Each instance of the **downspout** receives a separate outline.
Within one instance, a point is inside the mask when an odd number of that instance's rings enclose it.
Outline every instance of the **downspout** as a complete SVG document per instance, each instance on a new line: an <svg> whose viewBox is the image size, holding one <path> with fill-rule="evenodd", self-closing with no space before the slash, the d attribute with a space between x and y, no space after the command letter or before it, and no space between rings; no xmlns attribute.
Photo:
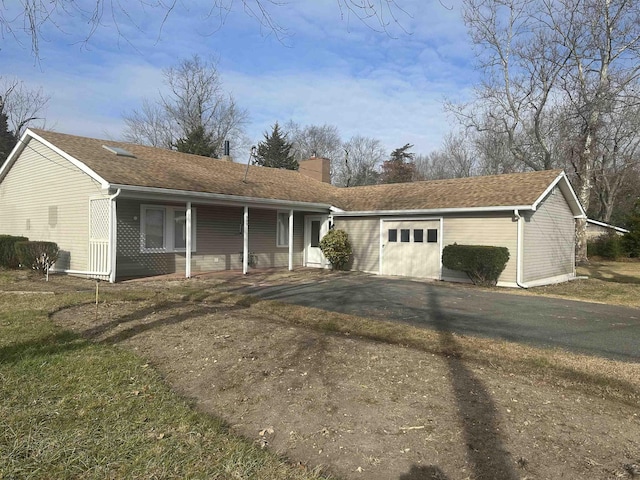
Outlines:
<svg viewBox="0 0 640 480"><path fill-rule="evenodd" d="M75 270L71 269L59 270L51 270L56 273L62 273L76 275L103 276L109 277L109 283L115 283L116 244L117 238L116 228L114 228L115 218L116 212L114 200L120 195L122 189L118 188L115 194L107 198L110 200L111 218L109 229L109 239L108 258L109 270L104 272L100 272L85 270Z"/></svg>
<svg viewBox="0 0 640 480"><path fill-rule="evenodd" d="M529 288L527 284L522 283L522 273L523 265L522 267L523 257L523 225L524 219L519 213L519 209L514 209L514 215L517 221L517 231L516 264L516 285L521 288L525 289Z"/></svg>

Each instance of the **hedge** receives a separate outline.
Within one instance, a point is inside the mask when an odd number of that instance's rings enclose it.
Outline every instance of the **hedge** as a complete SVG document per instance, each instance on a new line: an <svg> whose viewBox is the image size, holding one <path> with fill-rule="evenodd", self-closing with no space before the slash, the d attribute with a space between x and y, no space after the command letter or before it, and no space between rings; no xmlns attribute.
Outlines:
<svg viewBox="0 0 640 480"><path fill-rule="evenodd" d="M510 257L508 249L504 247L453 244L446 246L443 250L443 266L449 269L459 271L465 272L474 284L488 286L495 286L500 275L503 272Z"/></svg>
<svg viewBox="0 0 640 480"><path fill-rule="evenodd" d="M54 242L36 241L22 241L15 244L16 253L19 261L22 266L27 267L45 274L57 260L59 251L58 245Z"/></svg>
<svg viewBox="0 0 640 480"><path fill-rule="evenodd" d="M627 256L623 244L623 237L615 233L606 233L608 234L601 235L592 240L588 241L587 246L587 252L588 256L596 256L608 259L615 260L619 259L621 257Z"/></svg>
<svg viewBox="0 0 640 480"><path fill-rule="evenodd" d="M14 269L18 268L20 262L19 262L14 245L18 242L28 241L28 237L5 235L0 235L0 267Z"/></svg>

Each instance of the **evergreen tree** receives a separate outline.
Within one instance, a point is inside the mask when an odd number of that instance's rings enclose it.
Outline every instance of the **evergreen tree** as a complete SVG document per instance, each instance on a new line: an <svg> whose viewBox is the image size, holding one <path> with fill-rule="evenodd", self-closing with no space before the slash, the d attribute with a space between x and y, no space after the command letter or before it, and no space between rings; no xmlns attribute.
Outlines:
<svg viewBox="0 0 640 480"><path fill-rule="evenodd" d="M413 162L414 157L414 153L408 152L414 146L408 143L401 147L396 149L392 152L389 160L384 162L382 166L381 183L401 183L410 182L414 180L416 176L416 168Z"/></svg>
<svg viewBox="0 0 640 480"><path fill-rule="evenodd" d="M16 144L17 140L13 133L9 130L8 123L8 119L7 115L0 110L0 168L4 164L10 153Z"/></svg>
<svg viewBox="0 0 640 480"><path fill-rule="evenodd" d="M176 149L180 152L209 157L216 157L216 149L210 135L206 133L204 127L201 125L189 132L185 138L179 138L175 144Z"/></svg>
<svg viewBox="0 0 640 480"><path fill-rule="evenodd" d="M286 134L282 133L277 121L270 136L266 131L264 135L265 140L258 145L256 164L267 167L288 169L296 171L299 167L298 161L296 160L291 152L292 148L292 143L288 142L286 138Z"/></svg>

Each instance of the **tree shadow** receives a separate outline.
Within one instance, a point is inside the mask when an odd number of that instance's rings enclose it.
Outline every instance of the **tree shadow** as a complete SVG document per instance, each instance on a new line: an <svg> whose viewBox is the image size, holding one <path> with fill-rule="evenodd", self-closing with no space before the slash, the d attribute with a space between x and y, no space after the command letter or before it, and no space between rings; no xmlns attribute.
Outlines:
<svg viewBox="0 0 640 480"><path fill-rule="evenodd" d="M442 311L436 289L430 289L429 297L436 327L439 333L442 350L449 370L450 378L463 430L469 460L472 464L476 479L497 480L516 480L520 477L515 472L513 459L509 451L505 448L500 430L499 414L492 398L487 389L462 360L463 350L450 330L450 322L446 313Z"/></svg>
<svg viewBox="0 0 640 480"><path fill-rule="evenodd" d="M399 480L448 480L448 478L440 468L436 466L422 466L412 465L410 471L405 474L402 474L399 478Z"/></svg>
<svg viewBox="0 0 640 480"><path fill-rule="evenodd" d="M33 360L39 358L51 356L82 349L87 346L86 341L76 334L69 331L63 331L56 334L50 335L19 343L10 344L0 348L0 364L11 364L19 362L25 359Z"/></svg>

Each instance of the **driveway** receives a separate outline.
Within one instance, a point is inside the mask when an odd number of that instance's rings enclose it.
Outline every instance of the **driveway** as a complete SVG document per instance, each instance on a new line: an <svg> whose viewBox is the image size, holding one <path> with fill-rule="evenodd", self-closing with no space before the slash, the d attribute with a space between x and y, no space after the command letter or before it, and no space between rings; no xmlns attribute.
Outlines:
<svg viewBox="0 0 640 480"><path fill-rule="evenodd" d="M557 348L625 361L640 361L640 309L549 298L483 291L466 286L353 273L314 277L314 283L294 283L282 285L255 284L241 288L240 292L268 299L337 312L402 322L461 334L500 339L548 348Z"/></svg>

